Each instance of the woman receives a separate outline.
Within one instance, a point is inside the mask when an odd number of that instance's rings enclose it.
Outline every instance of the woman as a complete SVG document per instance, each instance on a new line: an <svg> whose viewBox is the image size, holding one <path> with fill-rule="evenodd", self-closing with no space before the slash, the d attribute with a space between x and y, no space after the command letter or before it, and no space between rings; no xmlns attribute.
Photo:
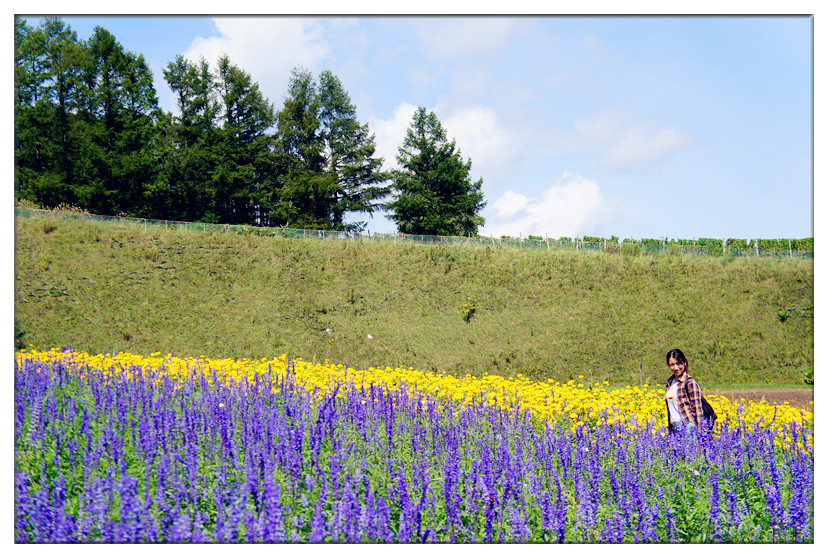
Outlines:
<svg viewBox="0 0 828 558"><path fill-rule="evenodd" d="M684 430L691 431L703 423L704 418L702 402L702 391L697 381L688 373L688 362L681 350L673 349L667 353L667 362L672 374L667 380L665 398L667 409L668 426L671 432Z"/></svg>

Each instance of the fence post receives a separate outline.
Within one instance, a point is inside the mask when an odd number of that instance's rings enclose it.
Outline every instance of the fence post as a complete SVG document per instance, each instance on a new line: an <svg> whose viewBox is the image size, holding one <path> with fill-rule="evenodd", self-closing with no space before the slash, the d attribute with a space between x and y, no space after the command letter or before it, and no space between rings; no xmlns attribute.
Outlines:
<svg viewBox="0 0 828 558"><path fill-rule="evenodd" d="M792 251L792 243L790 238L788 239L789 247L789 255L791 259L793 258Z"/></svg>

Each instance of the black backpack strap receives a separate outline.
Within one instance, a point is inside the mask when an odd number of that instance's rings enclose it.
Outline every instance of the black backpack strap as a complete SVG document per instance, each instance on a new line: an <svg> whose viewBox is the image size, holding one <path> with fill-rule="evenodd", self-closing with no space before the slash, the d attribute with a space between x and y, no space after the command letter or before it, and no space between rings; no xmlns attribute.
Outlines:
<svg viewBox="0 0 828 558"><path fill-rule="evenodd" d="M701 398L702 406L703 416L708 422L711 427L717 419L717 415L714 409L702 394ZM688 382L685 382L685 391L689 399L690 395L688 388ZM701 391L700 385L699 390Z"/></svg>

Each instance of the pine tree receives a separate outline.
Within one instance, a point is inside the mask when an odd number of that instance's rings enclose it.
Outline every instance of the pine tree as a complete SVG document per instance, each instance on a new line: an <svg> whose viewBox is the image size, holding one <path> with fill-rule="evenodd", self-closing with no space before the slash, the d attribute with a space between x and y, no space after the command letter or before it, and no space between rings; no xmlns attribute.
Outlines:
<svg viewBox="0 0 828 558"><path fill-rule="evenodd" d="M304 228L343 230L361 230L365 223L344 223L347 212L372 213L382 207L381 200L389 190L381 185L389 176L381 170L382 159L374 156L376 150L374 136L369 134L368 126L358 123L355 108L338 78L329 71L322 72L318 85L310 72L301 68L294 68L283 109L278 113L277 149L284 174L280 198L274 205L274 215L286 225Z"/></svg>
<svg viewBox="0 0 828 558"><path fill-rule="evenodd" d="M325 70L320 75L320 86L319 90L320 106L319 118L325 143L326 169L337 187L333 194L331 217L333 229L345 229L362 230L367 223L361 222L345 225L344 218L345 212L361 212L371 214L384 207L381 200L389 194L389 188L383 185L391 175L382 171L382 158L375 157L375 136L369 133L368 126L358 123L355 107L340 81L331 71Z"/></svg>
<svg viewBox="0 0 828 558"><path fill-rule="evenodd" d="M188 61L179 54L164 70L164 78L175 94L179 115L172 118L168 136L169 153L165 160L166 187L159 187L154 193L154 207L157 218L191 221L203 221L211 204L206 187L207 178L211 169L215 167L212 147L217 141L217 124L219 105L215 98L215 79L206 60L202 59L196 64Z"/></svg>
<svg viewBox="0 0 828 558"><path fill-rule="evenodd" d="M158 107L150 70L143 57L125 50L110 32L101 27L96 27L86 47L87 58L84 75L86 99L81 100L77 123L78 136L82 136L79 158L83 165L77 184L81 205L96 213L148 216L147 196L150 185L157 181L161 168L158 159L162 129L157 124L164 119Z"/></svg>
<svg viewBox="0 0 828 558"><path fill-rule="evenodd" d="M59 18L45 18L39 27L33 28L17 17L15 23L15 72L16 194L49 207L65 203L78 204L94 212L140 215L146 211L146 187L158 179L160 167L158 159L161 113L158 109L150 71L143 57L125 51L108 31L98 26L88 42L79 41L75 32Z"/></svg>
<svg viewBox="0 0 828 558"><path fill-rule="evenodd" d="M15 17L15 166L15 195L49 206L60 203L66 195L65 178L54 172L55 146L52 139L55 115L49 92L50 71L47 53L48 43L44 29L31 27L21 18Z"/></svg>
<svg viewBox="0 0 828 558"><path fill-rule="evenodd" d="M274 217L287 227L325 229L331 228L330 207L334 192L334 185L325 171L324 140L319 119L320 101L312 74L302 68L294 68L282 110L277 115L277 148L285 168L279 202L273 209Z"/></svg>
<svg viewBox="0 0 828 558"><path fill-rule="evenodd" d="M397 160L402 170L392 171L392 188L395 198L388 206L391 211L390 218L396 223L400 233L410 234L454 236L464 236L477 233L478 227L484 225L484 219L479 213L486 204L482 191L482 178L473 183L470 178L471 160L464 162L454 140L448 141L445 130L433 112L426 112L425 107L419 107L415 113L403 144L398 150Z"/></svg>
<svg viewBox="0 0 828 558"><path fill-rule="evenodd" d="M216 165L209 180L210 193L213 199L213 211L219 222L232 223L260 224L258 202L261 197L259 192L268 175L267 170L270 166L272 138L266 133L275 121L274 108L262 94L257 83L252 82L251 76L232 63L225 55L219 59L216 85L220 102L223 125L219 132L219 140L215 146Z"/></svg>

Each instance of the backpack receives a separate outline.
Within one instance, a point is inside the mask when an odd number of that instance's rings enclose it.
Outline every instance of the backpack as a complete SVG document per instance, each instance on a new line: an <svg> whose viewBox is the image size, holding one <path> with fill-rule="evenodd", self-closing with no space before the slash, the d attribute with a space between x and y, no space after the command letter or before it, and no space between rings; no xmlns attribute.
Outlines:
<svg viewBox="0 0 828 558"><path fill-rule="evenodd" d="M702 395L702 406L703 416L709 427L712 428L714 424L718 417L716 412L707 400ZM687 389L685 384L685 390ZM689 398L689 392L688 395Z"/></svg>
<svg viewBox="0 0 828 558"><path fill-rule="evenodd" d="M716 412L706 399L702 395L702 405L703 415L705 419L708 423L711 428L715 422L718 418Z"/></svg>

